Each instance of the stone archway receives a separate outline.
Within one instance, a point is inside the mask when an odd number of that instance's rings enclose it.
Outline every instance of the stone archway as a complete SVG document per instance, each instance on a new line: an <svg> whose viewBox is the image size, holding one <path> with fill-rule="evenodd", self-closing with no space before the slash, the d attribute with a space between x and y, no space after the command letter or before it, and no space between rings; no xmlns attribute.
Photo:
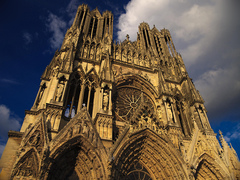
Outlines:
<svg viewBox="0 0 240 180"><path fill-rule="evenodd" d="M82 136L78 136L69 140L56 150L49 158L46 162L46 168L44 169L49 169L49 172L42 172L44 179L53 180L51 179L66 180L76 180L81 179L85 180L92 179L106 179L106 175L102 160L101 154L99 152L86 138Z"/></svg>
<svg viewBox="0 0 240 180"><path fill-rule="evenodd" d="M224 179L228 178L224 176L224 172L223 170L216 162L213 158L206 154L203 154L200 158L198 162L199 162L194 175L195 179L198 180L210 179L214 180Z"/></svg>
<svg viewBox="0 0 240 180"><path fill-rule="evenodd" d="M129 179L133 178L138 179L143 179L143 177L146 179L188 179L187 173L183 161L179 158L180 156L176 150L171 143L162 136L157 134L149 129L144 129L133 134L128 138L123 139L123 143L117 148L113 154L115 155L112 170L112 179ZM129 136L129 134L126 136L125 137Z"/></svg>

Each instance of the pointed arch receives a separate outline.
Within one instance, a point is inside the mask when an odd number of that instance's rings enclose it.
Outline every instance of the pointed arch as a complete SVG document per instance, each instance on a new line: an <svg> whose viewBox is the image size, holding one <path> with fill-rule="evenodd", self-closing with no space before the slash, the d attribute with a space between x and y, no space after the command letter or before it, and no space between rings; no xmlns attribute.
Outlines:
<svg viewBox="0 0 240 180"><path fill-rule="evenodd" d="M143 174L145 174L152 179L188 179L186 167L182 164L184 164L178 151L174 147L168 139L162 135L159 135L147 128L143 130L138 131L132 134L128 132L125 135L119 145L117 142L113 150L112 154L114 161L113 160L114 167L112 170L112 177L119 179L128 179L130 174L135 172L140 173L137 168L133 168L138 164L142 165Z"/></svg>
<svg viewBox="0 0 240 180"><path fill-rule="evenodd" d="M227 179L229 178L225 175L227 174L222 167L219 166L215 159L206 153L203 153L198 159L197 158L193 164L194 168L195 166L196 168L194 175L194 176L196 180L211 179L215 180L222 179Z"/></svg>
<svg viewBox="0 0 240 180"><path fill-rule="evenodd" d="M68 118L72 118L77 112L77 111L79 104L79 97L81 90L81 84L82 82L79 73L72 73L69 79L69 81L67 85L67 89L66 89L64 98L64 106L63 117Z"/></svg>
<svg viewBox="0 0 240 180"><path fill-rule="evenodd" d="M50 155L49 159L53 159L54 161L49 162L48 169L50 169L47 176L43 179L57 179L61 180L67 179L73 175L79 179L86 179L84 180L93 179L106 179L106 174L103 161L100 152L94 147L92 143L87 140L84 136L80 135L68 140L58 148Z"/></svg>
<svg viewBox="0 0 240 180"><path fill-rule="evenodd" d="M122 76L116 77L115 81L116 83L115 85L117 88L120 87L134 86L139 88L143 90L145 92L153 99L158 97L158 94L155 88L152 83L148 81L139 74L123 74Z"/></svg>
<svg viewBox="0 0 240 180"><path fill-rule="evenodd" d="M30 148L25 154L21 156L15 165L12 172L11 179L17 179L23 177L25 177L33 179L37 179L38 175L39 175L39 171L40 167L39 168L40 163L40 159L36 149L34 148Z"/></svg>
<svg viewBox="0 0 240 180"><path fill-rule="evenodd" d="M49 151L48 155L44 159L41 168L41 172L40 179L66 179L73 176L82 179L106 179L106 167L104 167L108 158L106 152L102 143L95 127L92 123L92 120L86 108L82 108L78 114L69 122L49 144Z"/></svg>

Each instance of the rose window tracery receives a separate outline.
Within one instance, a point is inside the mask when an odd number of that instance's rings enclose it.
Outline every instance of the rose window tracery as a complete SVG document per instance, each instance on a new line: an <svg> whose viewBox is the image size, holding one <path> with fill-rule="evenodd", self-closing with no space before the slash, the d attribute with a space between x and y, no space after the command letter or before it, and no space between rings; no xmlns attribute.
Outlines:
<svg viewBox="0 0 240 180"><path fill-rule="evenodd" d="M128 121L129 121L135 112L136 112L140 105L147 104L152 110L153 106L153 105L151 101L147 95L142 91L138 89L129 87L127 88L122 88L118 89L115 102L116 109L115 112L120 119L121 117L121 120Z"/></svg>

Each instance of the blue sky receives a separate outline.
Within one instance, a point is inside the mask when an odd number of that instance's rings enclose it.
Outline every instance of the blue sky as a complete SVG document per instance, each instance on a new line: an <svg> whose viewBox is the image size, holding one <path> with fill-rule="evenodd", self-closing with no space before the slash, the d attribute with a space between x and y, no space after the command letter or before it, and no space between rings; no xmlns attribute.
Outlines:
<svg viewBox="0 0 240 180"><path fill-rule="evenodd" d="M2 0L0 3L0 20L1 24L0 33L0 154L2 153L7 139L7 132L10 130L19 130L24 117L24 111L30 109L35 99L39 86L41 76L45 68L51 60L55 52L60 46L66 31L70 26L77 10L77 6L83 3L88 4L92 10L97 6L100 12L107 10L113 11L114 17L114 39L124 41L126 34L130 34L130 40L135 41L138 29L138 25L143 21L148 22L151 28L155 25L159 29L166 28L170 30L177 51L181 53L189 74L197 88L203 96L211 125L217 134L220 128L228 142L231 142L238 154L240 154L240 58L240 21L238 20L240 3L238 0L203 0L199 1L183 0L144 0L104 1L100 0L96 1L92 0L87 1L75 0L68 1L62 0L43 0L39 1L35 0Z"/></svg>

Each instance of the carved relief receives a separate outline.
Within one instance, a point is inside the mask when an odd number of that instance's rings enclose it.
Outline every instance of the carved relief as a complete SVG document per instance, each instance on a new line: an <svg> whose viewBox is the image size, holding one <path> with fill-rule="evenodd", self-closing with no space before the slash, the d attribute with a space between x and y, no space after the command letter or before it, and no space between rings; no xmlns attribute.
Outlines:
<svg viewBox="0 0 240 180"><path fill-rule="evenodd" d="M26 155L18 162L16 166L13 170L12 177L15 177L12 179L23 178L33 178L33 179L37 178L38 174L38 160L36 155L33 151L29 151L31 152L26 153Z"/></svg>

